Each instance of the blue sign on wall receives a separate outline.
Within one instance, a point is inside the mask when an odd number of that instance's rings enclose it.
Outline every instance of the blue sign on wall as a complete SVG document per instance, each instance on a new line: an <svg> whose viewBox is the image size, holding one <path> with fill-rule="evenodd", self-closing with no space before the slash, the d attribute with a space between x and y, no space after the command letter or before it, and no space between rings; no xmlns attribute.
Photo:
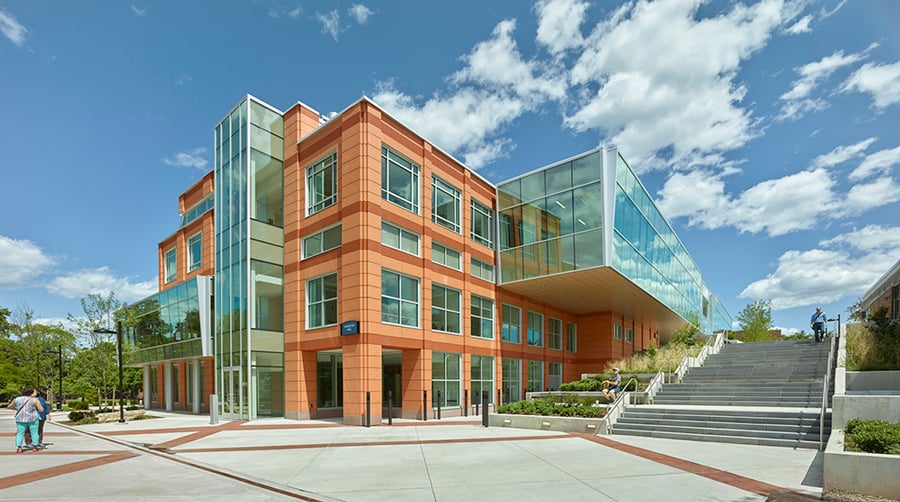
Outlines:
<svg viewBox="0 0 900 502"><path fill-rule="evenodd" d="M347 321L341 324L341 336L345 335L358 334L359 332L359 321Z"/></svg>

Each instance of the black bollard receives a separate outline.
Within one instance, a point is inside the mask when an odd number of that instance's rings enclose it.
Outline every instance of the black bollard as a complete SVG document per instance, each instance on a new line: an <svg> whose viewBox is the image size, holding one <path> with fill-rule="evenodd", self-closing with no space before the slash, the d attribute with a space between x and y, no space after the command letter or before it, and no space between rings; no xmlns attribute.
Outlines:
<svg viewBox="0 0 900 502"><path fill-rule="evenodd" d="M427 390L423 390L423 420L427 422L427 411L428 405Z"/></svg>
<svg viewBox="0 0 900 502"><path fill-rule="evenodd" d="M499 389L497 389L497 401L495 404L495 413L497 409L501 404L502 402L501 399L501 390Z"/></svg>
<svg viewBox="0 0 900 502"><path fill-rule="evenodd" d="M488 403L489 395L488 391L482 391L482 408L483 412L482 419L482 424L484 427L488 427L489 423Z"/></svg>
<svg viewBox="0 0 900 502"><path fill-rule="evenodd" d="M388 424L392 426L392 391L388 391Z"/></svg>
<svg viewBox="0 0 900 502"><path fill-rule="evenodd" d="M436 416L439 421L441 418L441 402L442 394L440 390L438 390L437 393L437 412Z"/></svg>
<svg viewBox="0 0 900 502"><path fill-rule="evenodd" d="M469 399L468 398L468 389L464 389L464 395L463 406L464 416L468 416Z"/></svg>
<svg viewBox="0 0 900 502"><path fill-rule="evenodd" d="M371 400L370 393L368 390L366 393L366 412L365 427L370 427L371 417Z"/></svg>

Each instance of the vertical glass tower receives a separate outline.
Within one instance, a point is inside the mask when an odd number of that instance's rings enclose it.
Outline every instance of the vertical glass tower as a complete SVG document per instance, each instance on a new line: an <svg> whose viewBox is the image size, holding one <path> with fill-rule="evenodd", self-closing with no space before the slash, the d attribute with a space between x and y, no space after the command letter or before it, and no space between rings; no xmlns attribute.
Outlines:
<svg viewBox="0 0 900 502"><path fill-rule="evenodd" d="M248 95L215 127L215 347L217 391L219 395L219 411L224 417L242 419L284 415L283 216L283 119L280 111Z"/></svg>

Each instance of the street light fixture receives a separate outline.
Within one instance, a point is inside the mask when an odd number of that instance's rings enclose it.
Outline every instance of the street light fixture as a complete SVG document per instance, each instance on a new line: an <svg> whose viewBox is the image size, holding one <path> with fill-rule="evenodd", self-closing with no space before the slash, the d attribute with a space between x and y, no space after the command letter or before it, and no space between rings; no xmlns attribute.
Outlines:
<svg viewBox="0 0 900 502"><path fill-rule="evenodd" d="M93 330L94 333L99 334L113 334L117 335L118 361L119 387L119 401L120 417L118 421L120 423L125 423L124 410L124 403L123 398L124 390L122 348L123 339L122 325L121 321L117 321L117 330L111 330L107 328L98 328Z"/></svg>
<svg viewBox="0 0 900 502"><path fill-rule="evenodd" d="M58 354L59 385L59 389L57 403L57 411L62 411L63 391L63 372L62 349L62 345L59 345L57 350L47 349L43 350L42 353L53 354Z"/></svg>

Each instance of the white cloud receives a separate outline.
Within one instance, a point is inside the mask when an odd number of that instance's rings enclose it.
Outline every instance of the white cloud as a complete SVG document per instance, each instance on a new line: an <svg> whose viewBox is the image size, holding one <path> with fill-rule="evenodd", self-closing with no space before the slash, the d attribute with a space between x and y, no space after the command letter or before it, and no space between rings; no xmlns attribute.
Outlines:
<svg viewBox="0 0 900 502"><path fill-rule="evenodd" d="M785 30L787 34L795 35L805 33L807 33L811 31L809 24L812 20L812 16L808 15L799 20L794 24Z"/></svg>
<svg viewBox="0 0 900 502"><path fill-rule="evenodd" d="M877 139L872 137L855 144L846 146L841 146L837 147L830 152L816 157L811 164L815 167L829 167L840 164L860 155Z"/></svg>
<svg viewBox="0 0 900 502"><path fill-rule="evenodd" d="M139 8L135 5L131 5L131 8L135 16L142 17L146 15L146 8Z"/></svg>
<svg viewBox="0 0 900 502"><path fill-rule="evenodd" d="M870 94L876 109L882 110L892 105L900 103L900 61L890 64L881 65L869 63L865 64L852 74L844 83L841 88L841 92L855 91Z"/></svg>
<svg viewBox="0 0 900 502"><path fill-rule="evenodd" d="M847 0L841 0L839 4L834 7L831 11L828 11L824 5L820 11L820 15L823 19L831 16L837 13L847 2Z"/></svg>
<svg viewBox="0 0 900 502"><path fill-rule="evenodd" d="M298 6L292 9L287 12L287 15L292 18L296 18L299 17L302 12L302 8Z"/></svg>
<svg viewBox="0 0 900 502"><path fill-rule="evenodd" d="M852 180L860 180L876 174L887 174L894 165L900 164L900 147L895 147L897 148L882 150L867 156L853 172L848 176Z"/></svg>
<svg viewBox="0 0 900 502"><path fill-rule="evenodd" d="M161 160L167 165L179 167L191 167L206 171L205 170L209 162L203 157L207 152L206 148L200 147L202 148L195 148L186 152L179 152L164 158Z"/></svg>
<svg viewBox="0 0 900 502"><path fill-rule="evenodd" d="M176 81L177 85L181 86L192 83L193 79L191 75L187 73L184 73L178 77Z"/></svg>
<svg viewBox="0 0 900 502"><path fill-rule="evenodd" d="M828 107L828 103L820 97L810 97L819 85L837 71L842 68L855 63L867 57L869 52L878 46L878 44L871 44L866 50L856 53L846 55L840 50L817 61L795 68L800 77L792 83L792 88L779 98L784 101L778 120L797 120L808 112L822 110Z"/></svg>
<svg viewBox="0 0 900 502"><path fill-rule="evenodd" d="M361 4L353 4L348 10L348 14L355 19L357 23L362 25L367 23L369 17L375 13L366 6Z"/></svg>
<svg viewBox="0 0 900 502"><path fill-rule="evenodd" d="M762 279L752 282L738 296L743 299L771 299L773 311L809 305L834 302L845 296L857 296L861 294L888 269L892 266L896 259L895 253L879 251L855 255L842 250L815 249L807 251L789 250L779 258L776 270Z"/></svg>
<svg viewBox="0 0 900 502"><path fill-rule="evenodd" d="M31 241L14 239L0 235L0 289L7 288L25 287L36 277L45 273L55 264L55 260L49 256L38 246Z"/></svg>
<svg viewBox="0 0 900 502"><path fill-rule="evenodd" d="M572 68L571 82L583 87L582 98L564 122L577 131L595 129L608 136L638 169L662 165L664 159L656 157L661 148L672 152L668 165L682 166L721 161L720 153L742 146L755 135L750 112L739 106L747 90L735 81L741 62L763 47L775 30L791 19L794 8L779 0L763 0L750 7L738 4L720 16L698 19L696 15L701 2L687 1L649 2L643 0L623 6L606 22L598 24L585 43L585 50Z"/></svg>
<svg viewBox="0 0 900 502"><path fill-rule="evenodd" d="M845 198L838 203L829 217L834 218L841 218L859 215L869 210L887 205L900 200L900 188L893 178L881 178L869 183L854 185L848 192Z"/></svg>
<svg viewBox="0 0 900 502"><path fill-rule="evenodd" d="M589 6L587 2L576 0L540 0L533 6L538 18L537 41L548 48L551 54L558 54L569 49L581 47L584 42L580 29L586 11Z"/></svg>
<svg viewBox="0 0 900 502"><path fill-rule="evenodd" d="M340 15L337 10L333 10L324 14L316 12L315 16L322 26L322 32L331 35L334 40L337 41L340 30Z"/></svg>
<svg viewBox="0 0 900 502"><path fill-rule="evenodd" d="M896 252L900 247L900 227L890 227L872 224L874 225L868 225L858 230L854 230L820 242L819 245L823 247L849 247L861 252Z"/></svg>
<svg viewBox="0 0 900 502"><path fill-rule="evenodd" d="M115 277L107 266L94 269L87 269L56 277L47 285L47 289L50 293L72 299L85 297L88 293L98 293L104 295L114 291L118 298L127 302L136 301L157 292L157 281L133 282L128 277Z"/></svg>
<svg viewBox="0 0 900 502"><path fill-rule="evenodd" d="M0 32L13 43L19 47L23 47L26 39L26 35L29 31L26 27L19 23L14 16L4 9L0 9Z"/></svg>

